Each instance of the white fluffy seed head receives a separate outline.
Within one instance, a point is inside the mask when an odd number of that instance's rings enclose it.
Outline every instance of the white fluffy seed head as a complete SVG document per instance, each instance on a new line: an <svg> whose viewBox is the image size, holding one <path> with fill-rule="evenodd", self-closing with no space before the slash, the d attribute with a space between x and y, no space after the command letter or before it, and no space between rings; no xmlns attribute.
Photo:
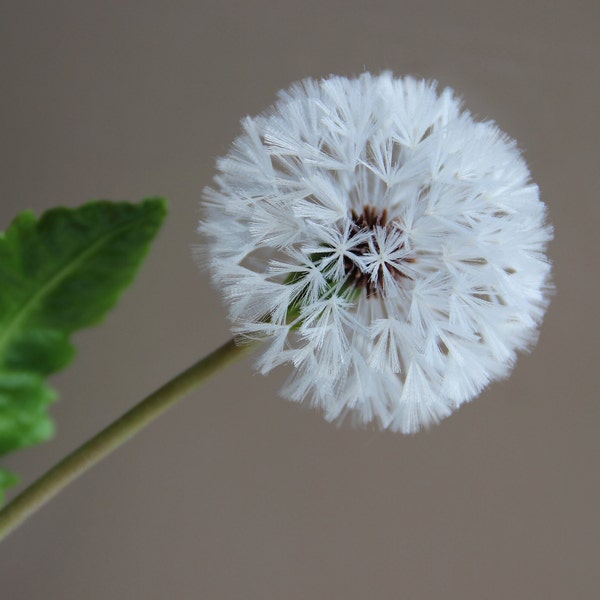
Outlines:
<svg viewBox="0 0 600 600"><path fill-rule="evenodd" d="M267 341L257 365L262 374L285 362L295 367L282 393L291 400L311 402L333 421L349 415L359 422L410 433L446 417L462 403L475 397L488 383L509 373L519 351L531 347L548 302L550 265L544 253L553 231L546 223L546 210L515 143L490 122L475 122L448 88L438 95L435 82L366 73L354 80L341 77L303 81L280 93L277 102L261 116L243 120L243 133L235 140L228 154L218 160L214 187L204 189L204 218L200 225L213 279L229 305L235 333Z"/></svg>

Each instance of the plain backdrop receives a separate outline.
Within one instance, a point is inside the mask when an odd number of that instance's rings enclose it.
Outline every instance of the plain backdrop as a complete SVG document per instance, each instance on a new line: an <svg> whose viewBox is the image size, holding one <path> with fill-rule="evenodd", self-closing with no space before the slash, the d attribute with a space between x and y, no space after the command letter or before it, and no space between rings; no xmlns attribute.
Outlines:
<svg viewBox="0 0 600 600"><path fill-rule="evenodd" d="M74 206L92 198L135 199L160 194L170 198L170 217L133 287L102 326L77 334L77 362L52 380L62 399L52 409L59 431L53 442L13 455L4 463L30 481L150 391L228 338L228 324L218 294L192 259L201 190L211 179L215 160L238 134L240 118L266 109L279 89L300 78L387 70L434 79L457 90L478 118L492 118L520 143L557 231L550 249L557 289L534 352L521 357L511 378L495 384L440 425L412 437L329 425L319 414L279 399L277 392L287 373L284 368L266 378L253 373L251 358L221 374L60 495L0 546L0 595L3 600L248 599L564 599L595 598L599 588L599 406L598 399L599 201L600 6L596 0L431 0L127 1L3 1L0 10L0 113L1 229L25 207L39 212L58 204Z"/></svg>

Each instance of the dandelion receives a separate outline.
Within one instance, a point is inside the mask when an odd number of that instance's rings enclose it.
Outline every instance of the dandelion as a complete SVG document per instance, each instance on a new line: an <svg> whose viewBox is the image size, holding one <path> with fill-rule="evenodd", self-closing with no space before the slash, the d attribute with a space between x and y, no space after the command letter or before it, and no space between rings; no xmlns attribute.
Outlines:
<svg viewBox="0 0 600 600"><path fill-rule="evenodd" d="M205 217L200 224L213 280L227 301L236 335L266 341L257 365L262 374L286 362L294 366L282 396L319 407L328 420L338 420L348 416L360 423L376 422L380 427L410 434L445 417L464 402L471 400L491 381L506 376L516 361L516 351L530 349L548 303L550 265L544 253L553 231L546 223L546 210L517 146L491 122L476 122L448 88L437 94L435 82L366 73L354 80L341 77L303 81L280 93L277 102L263 114L243 120L243 131L226 155L218 160L214 187L204 190Z"/></svg>

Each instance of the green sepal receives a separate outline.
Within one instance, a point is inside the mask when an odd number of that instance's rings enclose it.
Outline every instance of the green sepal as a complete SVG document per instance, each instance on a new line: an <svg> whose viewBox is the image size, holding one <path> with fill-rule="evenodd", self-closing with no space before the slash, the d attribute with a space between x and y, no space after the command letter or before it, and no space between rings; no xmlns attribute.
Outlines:
<svg viewBox="0 0 600 600"><path fill-rule="evenodd" d="M341 283L337 282L330 278L325 279L326 284L321 299L327 299L335 295L345 298L349 303L354 304L358 299L361 292L361 288L356 286L352 280L347 280ZM307 291L306 285L290 304L287 311L287 323L297 321L291 329L298 329L302 324L300 318L302 313L302 309L306 301ZM298 271L290 273L283 282L286 285L294 285L300 282L306 278L306 273ZM310 254L311 261L317 266L322 259L321 254Z"/></svg>

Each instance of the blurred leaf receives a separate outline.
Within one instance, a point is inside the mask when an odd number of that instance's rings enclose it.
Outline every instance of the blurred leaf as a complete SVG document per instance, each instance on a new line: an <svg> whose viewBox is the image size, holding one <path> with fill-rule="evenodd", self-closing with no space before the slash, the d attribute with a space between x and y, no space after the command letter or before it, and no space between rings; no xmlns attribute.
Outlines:
<svg viewBox="0 0 600 600"><path fill-rule="evenodd" d="M0 467L0 503L2 503L4 498L4 491L10 487L18 483L18 478L12 473Z"/></svg>
<svg viewBox="0 0 600 600"><path fill-rule="evenodd" d="M115 304L123 290L131 283L166 215L166 202L161 199L149 199L137 204L123 202L95 201L74 209L57 208L47 211L38 220L30 210L19 214L4 234L0 234L0 456L47 439L53 434L53 425L46 408L55 398L55 392L45 384L44 378L68 365L76 353L68 337L76 330L98 323ZM0 503L4 490L16 481L15 476L0 467Z"/></svg>

